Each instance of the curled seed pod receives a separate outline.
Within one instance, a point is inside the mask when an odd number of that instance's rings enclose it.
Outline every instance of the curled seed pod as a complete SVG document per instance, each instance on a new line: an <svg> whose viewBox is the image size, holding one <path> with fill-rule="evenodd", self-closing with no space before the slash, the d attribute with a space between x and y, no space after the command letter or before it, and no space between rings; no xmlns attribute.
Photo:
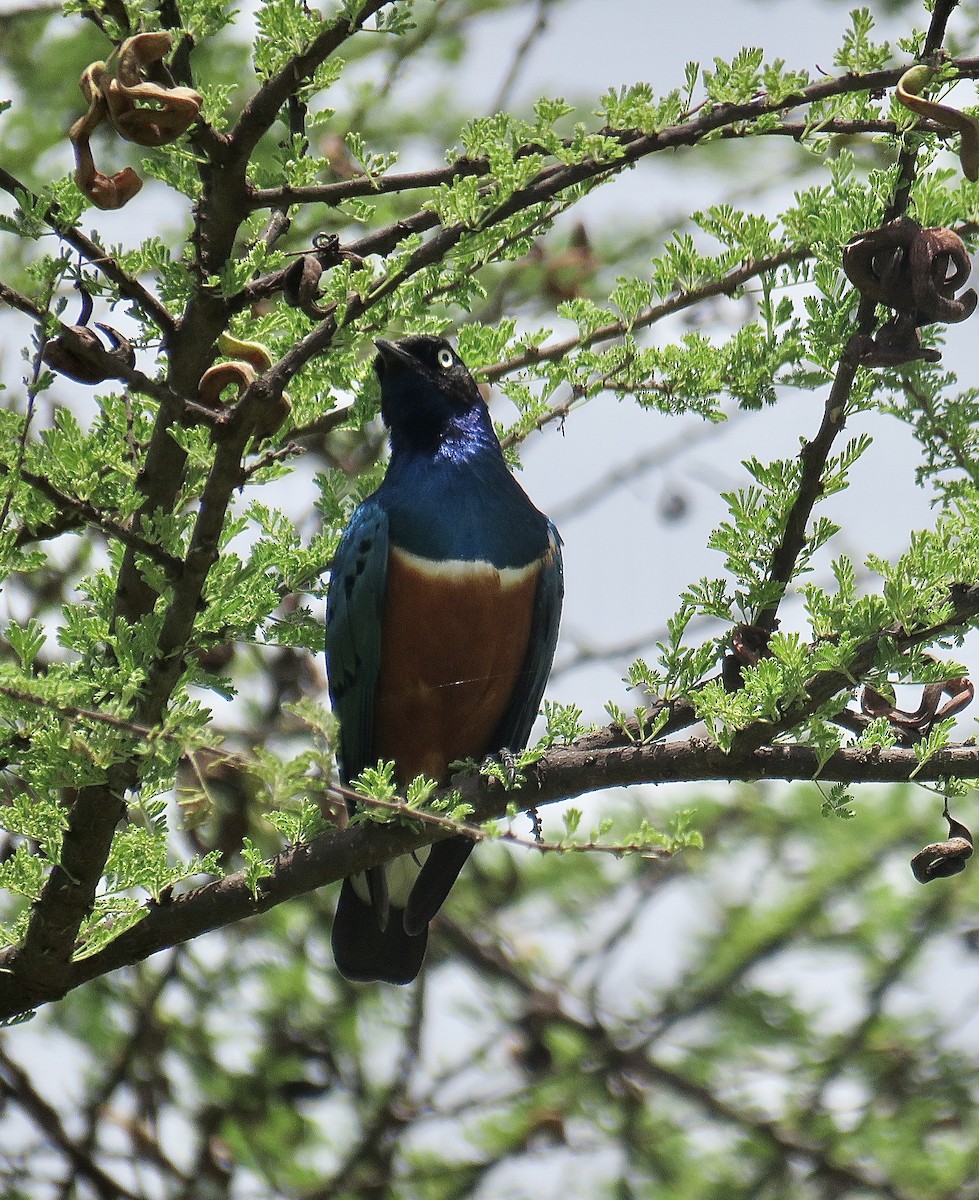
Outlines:
<svg viewBox="0 0 979 1200"><path fill-rule="evenodd" d="M119 49L116 76L120 83L127 87L138 85L143 79L143 68L156 62L160 62L173 46L173 37L168 31L159 31L137 34L123 41Z"/></svg>
<svg viewBox="0 0 979 1200"><path fill-rule="evenodd" d="M257 372L265 371L271 366L272 360L271 354L265 346L258 342L240 340L227 333L221 333L217 340L217 346L220 353L229 357L242 360L250 365Z"/></svg>
<svg viewBox="0 0 979 1200"><path fill-rule="evenodd" d="M46 344L42 353L42 361L56 372L83 384L93 385L119 376L116 370L106 369L105 358L112 359L112 364L130 372L135 364L135 353L130 342L109 326L96 322L96 327L106 335L110 344L108 349L93 331L84 324L68 327L74 336L74 344L70 344L64 335L52 339Z"/></svg>
<svg viewBox="0 0 979 1200"><path fill-rule="evenodd" d="M159 61L173 45L170 33L146 33L127 39L120 48L114 74L107 62L99 61L90 64L80 77L80 87L89 105L88 111L72 128L69 134L76 153L76 183L96 206L106 209L121 207L139 191L142 182L132 168L127 168L110 177L98 172L93 162L89 142L92 131L107 117L120 137L144 146L156 147L171 143L184 133L199 116L203 98L193 89L162 85L144 80L143 67Z"/></svg>
<svg viewBox="0 0 979 1200"><path fill-rule="evenodd" d="M898 311L911 311L914 304L911 286L908 252L913 241L920 231L920 225L911 219L903 216L886 223L878 228L857 233L843 249L843 269L847 276L862 295Z"/></svg>
<svg viewBox="0 0 979 1200"><path fill-rule="evenodd" d="M315 254L309 253L298 256L286 271L283 280L283 296L287 304L300 309L307 315L318 319L326 316L328 312L317 304L319 282L324 269Z"/></svg>
<svg viewBox="0 0 979 1200"><path fill-rule="evenodd" d="M260 372L268 369L272 361L269 350L260 343L240 340L225 333L218 336L217 346L221 353L235 355L235 361L213 365L203 374L198 386L199 400L207 407L217 411L226 405L221 396L226 388L234 386L236 390L234 400L238 399L255 380ZM291 400L285 391L260 408L254 422L254 438L259 441L271 436L282 426L291 411Z"/></svg>
<svg viewBox="0 0 979 1200"><path fill-rule="evenodd" d="M95 206L103 210L121 209L142 188L142 180L132 168L127 167L111 176L107 176L96 168L90 145L91 135L107 114L107 105L100 86L107 74L106 63L98 62L89 65L81 76L80 87L89 103L88 111L68 130L76 161L74 179L76 184Z"/></svg>
<svg viewBox="0 0 979 1200"><path fill-rule="evenodd" d="M936 879L950 877L963 871L968 860L973 855L973 839L969 829L949 815L947 801L943 813L949 827L949 838L943 842L928 844L911 859L911 866L915 879L922 884Z"/></svg>
<svg viewBox="0 0 979 1200"><path fill-rule="evenodd" d="M938 362L942 358L939 351L922 347L920 334L910 313L897 313L880 327L873 337L855 335L848 345L848 351L860 365L867 367L893 367L915 361Z"/></svg>
<svg viewBox="0 0 979 1200"><path fill-rule="evenodd" d="M929 683L924 687L920 704L914 712L898 709L891 699L867 684L861 692L861 708L863 713L871 718L884 716L896 730L925 737L937 722L945 719L967 706L974 698L974 687L968 678L957 678L940 682ZM940 704L943 695L950 697L944 704Z"/></svg>
<svg viewBox="0 0 979 1200"><path fill-rule="evenodd" d="M921 883L927 883L936 879L950 877L963 871L967 861L973 854L972 842L957 836L943 842L930 844L917 853L911 860L912 871L916 880Z"/></svg>
<svg viewBox="0 0 979 1200"><path fill-rule="evenodd" d="M224 407L225 403L222 399L222 394L227 387L234 386L236 390L235 399L239 398L244 391L256 378L256 372L250 364L238 361L214 365L204 372L198 386L198 395L202 404L213 409Z"/></svg>
<svg viewBox="0 0 979 1200"><path fill-rule="evenodd" d="M288 305L301 309L306 315L318 320L327 317L331 310L318 304L320 279L325 271L343 262L349 262L355 269L364 266L364 259L352 252L341 248L339 236L334 233L318 232L312 239L312 250L299 255L285 272L283 278L283 297Z"/></svg>
<svg viewBox="0 0 979 1200"><path fill-rule="evenodd" d="M315 234L312 239L312 245L317 254L325 258L334 265L342 259L342 253L340 247L340 239L338 234L322 231Z"/></svg>
<svg viewBox="0 0 979 1200"><path fill-rule="evenodd" d="M951 230L943 228L922 229L918 223L904 216L854 236L843 250L842 269L863 296L893 309L895 314L870 337L856 334L847 346L850 357L863 366L895 366L914 361L940 362L940 352L922 347L918 327L935 322L952 323L964 320L975 311L979 298L971 288L958 296L954 295L971 274L971 261L962 240Z"/></svg>
<svg viewBox="0 0 979 1200"><path fill-rule="evenodd" d="M916 114L931 120L943 128L960 134L959 160L964 174L972 182L979 180L979 120L950 106L937 103L924 98L919 94L931 81L935 73L932 67L920 65L907 70L899 81L896 90L897 98L903 106Z"/></svg>
<svg viewBox="0 0 979 1200"><path fill-rule="evenodd" d="M109 177L95 168L91 154L83 151L78 157L78 164L75 174L75 182L79 188L97 208L106 212L124 207L142 189L142 180L133 168L127 166Z"/></svg>
<svg viewBox="0 0 979 1200"><path fill-rule="evenodd" d="M932 322L955 323L965 320L975 311L979 299L974 289L969 289L956 298L955 293L970 277L972 264L964 244L957 234L946 228L923 229L913 240L909 250L911 285L918 317L917 324L924 324Z"/></svg>
<svg viewBox="0 0 979 1200"><path fill-rule="evenodd" d="M109 76L108 66L104 61L98 60L89 64L82 73L79 80L79 85L82 92L89 104L89 113L81 120L91 120L92 110L99 107L103 110L98 120L90 127L89 132L105 116L102 88L103 81Z"/></svg>
<svg viewBox="0 0 979 1200"><path fill-rule="evenodd" d="M191 88L161 85L144 79L144 68L160 61L173 46L172 36L166 32L138 34L128 39L120 46L115 78L103 73L99 80L99 86L106 103L110 121L118 134L126 140L148 147L157 147L171 143L183 134L198 118L204 98Z"/></svg>
<svg viewBox="0 0 979 1200"><path fill-rule="evenodd" d="M154 83L146 82L126 88L116 80L111 80L105 92L109 118L118 135L128 141L147 147L158 147L172 143L190 128L199 115L202 102L201 95L192 89L180 87L164 88Z"/></svg>
<svg viewBox="0 0 979 1200"><path fill-rule="evenodd" d="M274 435L283 425L291 412L291 400L287 393L283 392L277 397L264 407L254 426L254 436L257 441L261 441Z"/></svg>

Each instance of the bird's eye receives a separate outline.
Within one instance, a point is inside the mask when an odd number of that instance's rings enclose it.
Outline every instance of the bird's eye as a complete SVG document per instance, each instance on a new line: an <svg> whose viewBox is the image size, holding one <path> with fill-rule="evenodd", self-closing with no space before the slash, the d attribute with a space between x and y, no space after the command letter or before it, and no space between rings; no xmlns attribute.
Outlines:
<svg viewBox="0 0 979 1200"><path fill-rule="evenodd" d="M451 368L453 364L453 356L451 352L448 348L443 348L438 351L437 358L437 362L440 368L447 370Z"/></svg>

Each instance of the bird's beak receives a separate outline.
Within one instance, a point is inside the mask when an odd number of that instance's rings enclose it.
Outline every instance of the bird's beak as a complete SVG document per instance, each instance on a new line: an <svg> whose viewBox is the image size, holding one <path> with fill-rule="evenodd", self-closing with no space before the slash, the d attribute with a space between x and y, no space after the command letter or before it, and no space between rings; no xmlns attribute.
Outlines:
<svg viewBox="0 0 979 1200"><path fill-rule="evenodd" d="M409 360L410 356L396 343L386 339L380 338L375 340L375 344L381 356L388 362L397 361L405 362Z"/></svg>
<svg viewBox="0 0 979 1200"><path fill-rule="evenodd" d="M380 379L387 370L397 371L416 367L415 359L396 343L379 337L374 343L379 353L374 364L374 369Z"/></svg>

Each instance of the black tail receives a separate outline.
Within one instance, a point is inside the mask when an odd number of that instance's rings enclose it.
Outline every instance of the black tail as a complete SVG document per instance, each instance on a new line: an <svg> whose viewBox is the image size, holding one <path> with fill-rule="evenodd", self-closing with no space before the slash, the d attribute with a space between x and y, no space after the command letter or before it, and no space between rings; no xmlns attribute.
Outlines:
<svg viewBox="0 0 979 1200"><path fill-rule="evenodd" d="M410 894L404 916L404 924L407 931L413 935L424 931L444 902L475 845L470 838L460 835L448 838L433 845Z"/></svg>
<svg viewBox="0 0 979 1200"><path fill-rule="evenodd" d="M337 967L346 978L356 982L410 983L418 976L426 951L429 921L433 918L446 898L475 844L469 837L456 836L434 844L413 885L405 910L389 903L383 869L375 869L368 873L368 885L373 903L362 901L349 879L344 880L333 925L332 944Z"/></svg>
<svg viewBox="0 0 979 1200"><path fill-rule="evenodd" d="M380 981L393 984L408 984L415 979L421 968L427 944L427 925L415 936L409 936L405 931L402 911L392 907L385 930L381 929L373 907L359 899L349 878L343 882L332 932L332 947L338 970L348 979L355 982L369 982Z"/></svg>

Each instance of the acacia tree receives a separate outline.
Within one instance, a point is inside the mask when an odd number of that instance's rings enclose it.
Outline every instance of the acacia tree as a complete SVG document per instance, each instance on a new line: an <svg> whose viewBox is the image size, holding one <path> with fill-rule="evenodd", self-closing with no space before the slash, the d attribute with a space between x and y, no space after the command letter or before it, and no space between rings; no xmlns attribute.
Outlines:
<svg viewBox="0 0 979 1200"><path fill-rule="evenodd" d="M413 114L397 103L398 78L426 53L455 53L480 15L503 4L345 0L314 13L297 0L267 0L250 46L216 0L70 0L65 15L36 6L4 20L4 64L15 86L0 122L4 325L24 332L26 370L8 361L0 534L7 613L0 691L4 847L0 1017L13 1022L50 1006L0 1046L0 1089L25 1129L0 1152L7 1195L461 1195L519 1186L617 1194L830 1196L964 1196L975 1177L974 1097L945 1036L952 1017L890 1007L967 894L951 885L912 891L886 864L936 825L909 814L905 790L870 801L853 785L914 780L961 804L979 752L953 732L972 687L950 654L978 619L976 389L963 389L939 360L946 327L972 314L966 247L974 237L979 124L934 94L979 70L967 51L976 21L948 33L955 0L935 0L926 27L879 45L869 12L852 13L831 75L815 77L749 50L706 71L691 63L663 96L641 83L582 107L542 98L530 113L473 117L445 101ZM547 705L545 738L518 762L517 782L491 764L399 799L383 765L362 780L359 820L348 823L331 777L333 726L323 701L321 603L343 522L383 471L371 338L400 331L451 332L476 376L516 406L501 438L510 452L610 393L658 413L772 422L792 389L816 398L797 458L745 462L746 485L727 496L730 519L697 535L721 552L722 574L689 584L656 649L634 662L600 729L582 725L584 702ZM582 835L576 808L517 877L505 849L481 853L439 925L431 969L408 994L353 988L337 978L324 950L333 881L463 828L482 841L515 841L515 814L601 789L646 783L816 779L823 784L823 821L809 791L758 799L744 787L657 832L633 793ZM562 232L561 218L643 159L730 142L747 164L762 140L783 142L808 175L783 212L707 207L669 234L610 245L603 264L581 230ZM834 555L829 585L807 574L840 532L816 507L859 474L871 436L847 432L855 418L904 422L921 448L917 481L932 490L935 516L894 560ZM637 959L636 939L654 906L697 893L678 850L705 841L711 866L735 879L668 979ZM822 1031L789 974L773 986L763 972L795 946L816 954L835 943L865 984L857 1013ZM40 1028L84 1055L84 1088L56 1103L16 1049ZM958 823L914 862L920 880L959 873L972 847ZM668 318L748 295L751 315L732 329L729 315L670 341ZM399 171L397 149L424 135L425 162ZM896 707L894 683L924 687L916 712ZM795 1070L796 1086L773 1101L763 1082ZM541 2L513 65L547 26ZM624 971L651 980L649 993L615 990ZM483 1012L452 1005L462 978ZM251 1035L248 1067L231 1050L243 1026ZM543 1170L515 1183L528 1158Z"/></svg>

